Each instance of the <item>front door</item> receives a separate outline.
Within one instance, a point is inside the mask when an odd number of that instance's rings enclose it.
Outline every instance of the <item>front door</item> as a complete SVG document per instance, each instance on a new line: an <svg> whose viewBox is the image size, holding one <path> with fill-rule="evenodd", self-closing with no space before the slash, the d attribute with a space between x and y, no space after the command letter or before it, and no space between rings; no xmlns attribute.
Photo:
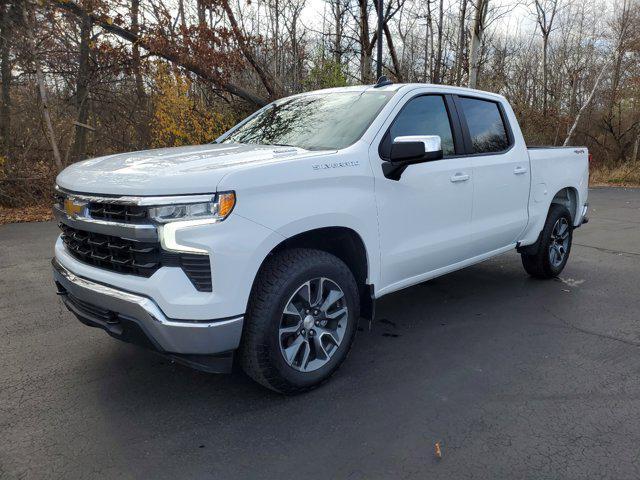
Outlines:
<svg viewBox="0 0 640 480"><path fill-rule="evenodd" d="M452 101L447 96L422 94L413 97L399 108L391 124L371 146L370 157L375 176L375 186L379 223L382 276L381 290L386 293L420 281L431 273L467 259L471 242L471 222L473 186L471 159L458 155L462 148L462 143L455 133L460 128L453 128L457 119ZM411 165L403 173L399 181L386 178L382 170L382 164L389 155L393 138L408 135L440 135L444 159Z"/></svg>

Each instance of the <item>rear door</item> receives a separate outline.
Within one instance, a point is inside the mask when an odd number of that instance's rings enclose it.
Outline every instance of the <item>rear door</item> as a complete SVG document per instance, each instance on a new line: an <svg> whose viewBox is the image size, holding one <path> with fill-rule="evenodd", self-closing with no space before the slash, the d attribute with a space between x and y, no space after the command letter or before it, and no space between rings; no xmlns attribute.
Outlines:
<svg viewBox="0 0 640 480"><path fill-rule="evenodd" d="M469 96L455 96L455 103L460 116L465 145L472 167L474 182L472 224L474 256L485 254L516 243L520 235L526 226L528 215L527 209L530 184L529 160L525 149L515 148L515 139L509 125L504 107L500 102Z"/></svg>
<svg viewBox="0 0 640 480"><path fill-rule="evenodd" d="M464 156L461 134L453 100L447 95L417 93L401 104L391 116L391 121L377 136L370 149L370 158L375 177L375 187L379 221L382 274L382 290L391 291L416 282L431 272L467 259L471 242L470 226L473 185L470 159ZM411 165L402 173L400 180L386 179L381 166L389 155L393 138L407 135L437 135L441 137L444 159Z"/></svg>

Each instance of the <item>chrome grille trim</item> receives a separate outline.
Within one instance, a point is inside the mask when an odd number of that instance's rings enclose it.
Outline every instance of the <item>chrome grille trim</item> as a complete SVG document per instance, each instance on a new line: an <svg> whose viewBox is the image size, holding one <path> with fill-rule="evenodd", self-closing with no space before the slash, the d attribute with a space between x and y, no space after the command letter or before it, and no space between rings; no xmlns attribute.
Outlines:
<svg viewBox="0 0 640 480"><path fill-rule="evenodd" d="M79 217L73 218L68 216L58 205L54 205L53 212L56 219L60 222L71 227L96 233L107 235L117 236L123 238L143 242L157 242L159 238L156 226L151 224L145 224L125 223L94 219L87 217Z"/></svg>
<svg viewBox="0 0 640 480"><path fill-rule="evenodd" d="M183 195L153 196L106 196L82 194L69 191L56 185L55 189L57 193L82 201L89 202L109 204L116 204L140 206L155 206L194 203L209 202L214 199L216 193L205 194Z"/></svg>

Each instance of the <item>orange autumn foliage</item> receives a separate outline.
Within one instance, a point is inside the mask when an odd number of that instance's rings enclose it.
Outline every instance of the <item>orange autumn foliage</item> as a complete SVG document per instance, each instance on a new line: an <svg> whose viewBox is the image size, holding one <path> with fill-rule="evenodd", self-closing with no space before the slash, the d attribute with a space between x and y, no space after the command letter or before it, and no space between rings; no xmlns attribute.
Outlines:
<svg viewBox="0 0 640 480"><path fill-rule="evenodd" d="M210 142L230 128L235 122L231 116L203 108L197 97L193 95L191 80L177 72L172 72L161 66L156 73L155 80L156 88L152 98L154 108L152 122L152 147L162 147L201 144Z"/></svg>

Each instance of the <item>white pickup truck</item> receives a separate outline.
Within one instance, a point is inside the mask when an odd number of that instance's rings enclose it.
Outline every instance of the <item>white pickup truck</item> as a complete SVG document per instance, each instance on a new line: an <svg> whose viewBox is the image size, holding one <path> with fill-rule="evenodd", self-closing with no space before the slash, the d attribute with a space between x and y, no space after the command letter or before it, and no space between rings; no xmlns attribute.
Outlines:
<svg viewBox="0 0 640 480"><path fill-rule="evenodd" d="M374 299L517 248L526 271L537 278L550 278L562 272L570 253L573 229L587 221L588 153L585 147L527 149L512 109L501 95L440 85L380 83L376 85L324 90L283 98L259 110L211 144L126 153L87 160L68 167L57 177L55 213L62 232L56 243L53 270L57 289L67 307L85 324L104 329L114 337L148 347L175 360L212 372L229 372L234 358L255 381L282 393L297 393L311 388L326 380L344 361L354 338L358 319L374 316Z"/></svg>

